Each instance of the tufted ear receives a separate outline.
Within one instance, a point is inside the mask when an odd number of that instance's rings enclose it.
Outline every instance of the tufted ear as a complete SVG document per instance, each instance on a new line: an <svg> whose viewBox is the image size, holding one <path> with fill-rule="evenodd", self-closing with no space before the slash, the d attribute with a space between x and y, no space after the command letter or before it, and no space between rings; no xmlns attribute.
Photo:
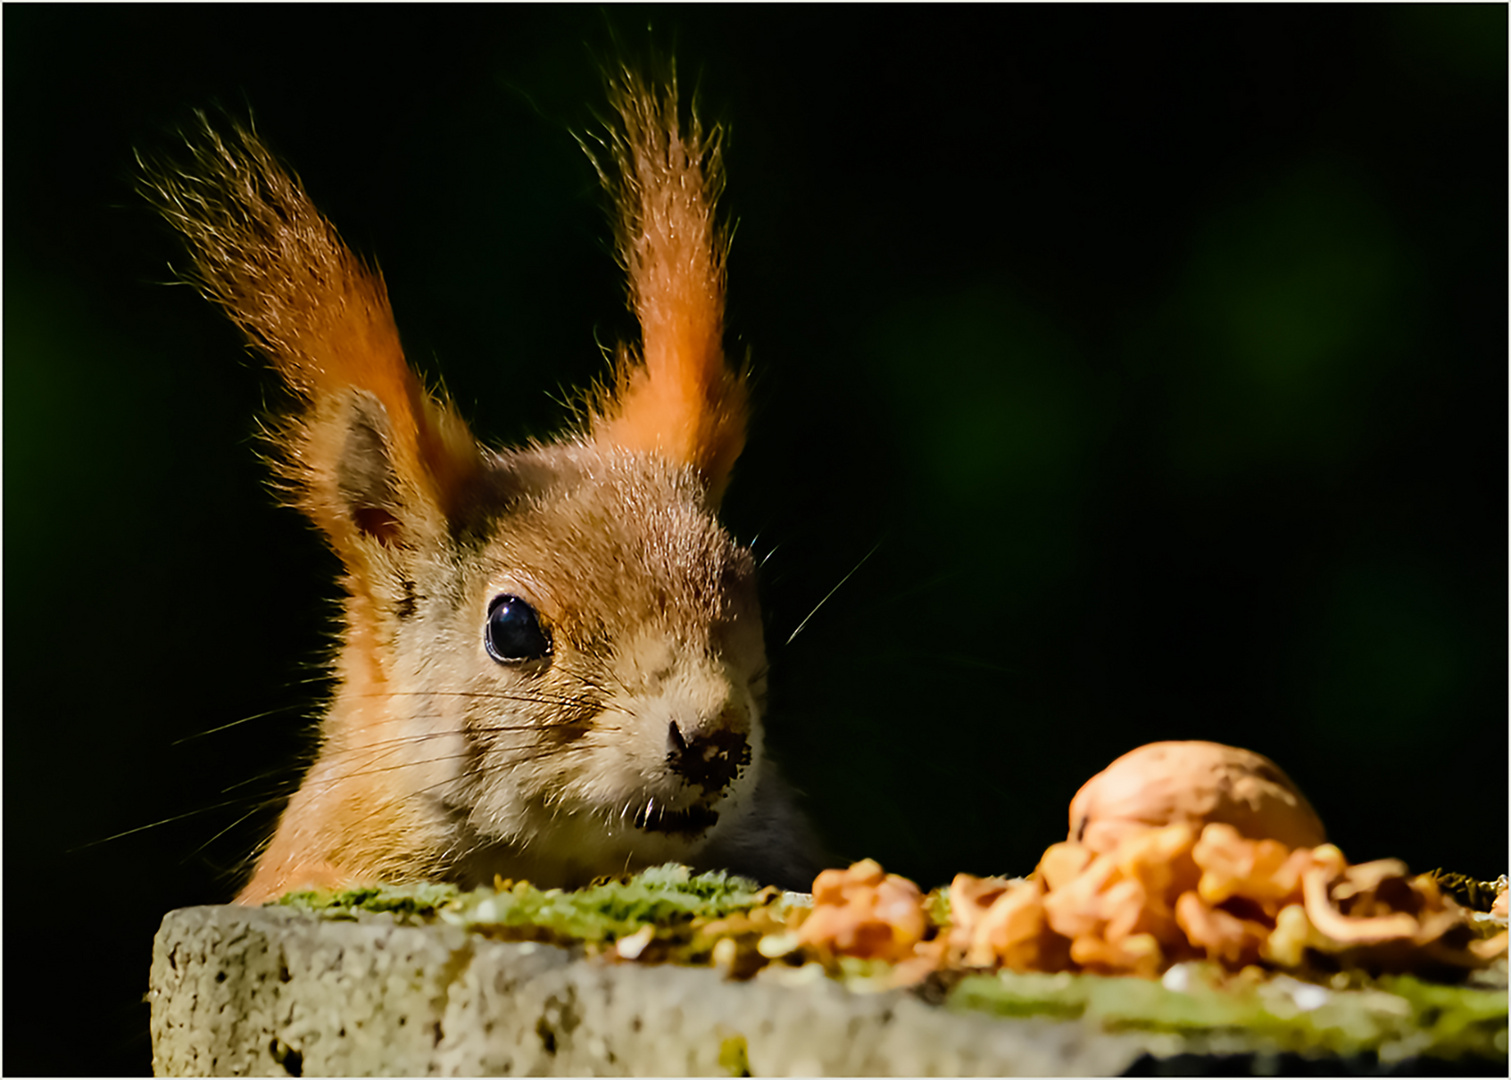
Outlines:
<svg viewBox="0 0 1511 1080"><path fill-rule="evenodd" d="M654 452L697 469L707 483L710 503L718 503L745 440L748 396L744 372L728 367L722 347L727 234L715 220L715 205L722 186L719 129L705 132L695 115L682 125L675 77L659 92L626 69L610 89L610 101L620 120L604 140L613 168L592 161L616 203L616 235L619 258L628 275L629 300L642 329L640 351L620 346L612 387L598 395L589 428L595 442L632 450Z"/></svg>
<svg viewBox="0 0 1511 1080"><path fill-rule="evenodd" d="M273 365L299 399L300 408L271 425L277 466L297 505L320 527L350 570L361 573L377 548L407 545L445 529L461 513L468 489L481 469L481 450L451 405L428 394L405 361L381 276L357 259L313 205L297 179L283 169L252 131L232 123L224 136L200 114L200 128L188 139L191 158L184 166L144 167L146 194L187 240L199 289L222 308Z"/></svg>

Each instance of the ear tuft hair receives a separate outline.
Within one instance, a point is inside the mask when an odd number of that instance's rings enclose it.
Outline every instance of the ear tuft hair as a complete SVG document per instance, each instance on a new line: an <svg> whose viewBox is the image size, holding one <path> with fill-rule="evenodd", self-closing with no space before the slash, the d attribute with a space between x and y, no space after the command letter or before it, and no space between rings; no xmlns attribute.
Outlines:
<svg viewBox="0 0 1511 1080"><path fill-rule="evenodd" d="M711 502L718 502L745 441L748 397L744 373L728 367L722 349L727 234L715 219L715 204L722 188L720 128L705 131L695 114L682 124L674 71L664 91L653 88L627 67L609 87L609 99L619 121L602 141L612 160L612 170L588 154L615 203L618 256L628 275L629 302L641 326L640 354L623 345L619 349L612 387L599 393L591 408L590 430L593 441L632 450L655 452L698 469L708 484Z"/></svg>
<svg viewBox="0 0 1511 1080"><path fill-rule="evenodd" d="M283 168L251 129L229 121L225 135L200 112L198 129L186 137L190 158L182 165L142 165L144 194L187 241L199 291L221 306L302 400L303 409L272 427L280 472L294 492L297 504L319 525L350 567L360 560L361 540L399 543L406 531L438 528L454 516L481 464L480 452L466 425L449 404L428 394L405 361L381 276L352 253L313 205L297 178Z"/></svg>

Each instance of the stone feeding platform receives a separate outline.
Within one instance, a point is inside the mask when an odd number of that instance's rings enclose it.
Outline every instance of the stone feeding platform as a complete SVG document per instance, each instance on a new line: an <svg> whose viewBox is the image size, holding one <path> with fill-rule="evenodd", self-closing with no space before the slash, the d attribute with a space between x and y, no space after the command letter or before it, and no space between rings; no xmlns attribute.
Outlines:
<svg viewBox="0 0 1511 1080"><path fill-rule="evenodd" d="M1200 971L1172 970L1163 981L1062 975L977 975L934 993L882 988L880 980L828 978L818 963L772 962L744 980L716 967L644 962L638 943L652 933L610 936L607 949L500 938L487 927L455 918L417 918L403 911L219 906L170 912L155 941L149 993L155 1071L159 1075L856 1075L893 1076L1117 1075L1128 1072L1449 1072L1505 1075L1506 991L1432 985L1407 978L1342 993L1281 976L1243 1000L1200 986ZM471 903L471 917L498 917L487 899Z"/></svg>

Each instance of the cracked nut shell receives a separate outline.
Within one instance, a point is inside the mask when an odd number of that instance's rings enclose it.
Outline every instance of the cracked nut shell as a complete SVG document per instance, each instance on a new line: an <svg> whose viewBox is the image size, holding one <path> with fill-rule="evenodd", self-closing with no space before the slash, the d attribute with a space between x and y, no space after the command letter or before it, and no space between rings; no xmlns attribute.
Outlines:
<svg viewBox="0 0 1511 1080"><path fill-rule="evenodd" d="M1268 757L1243 749L1205 741L1167 741L1148 744L1121 756L1082 787L1070 805L1070 838L1101 854L1115 848L1120 839L1137 830L1186 822L1197 829L1214 822L1229 824L1252 840L1274 839L1294 848L1311 848L1326 842L1325 829L1313 808L1287 776Z"/></svg>

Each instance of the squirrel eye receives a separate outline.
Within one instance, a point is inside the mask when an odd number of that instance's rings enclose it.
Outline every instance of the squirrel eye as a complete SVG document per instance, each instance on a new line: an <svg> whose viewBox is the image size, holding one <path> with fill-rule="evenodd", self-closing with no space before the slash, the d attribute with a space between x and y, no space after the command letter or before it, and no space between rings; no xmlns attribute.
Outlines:
<svg viewBox="0 0 1511 1080"><path fill-rule="evenodd" d="M503 594L494 598L490 603L485 633L485 643L488 653L497 661L504 663L518 663L544 658L551 650L550 639L542 626L534 609L525 601L513 595Z"/></svg>

